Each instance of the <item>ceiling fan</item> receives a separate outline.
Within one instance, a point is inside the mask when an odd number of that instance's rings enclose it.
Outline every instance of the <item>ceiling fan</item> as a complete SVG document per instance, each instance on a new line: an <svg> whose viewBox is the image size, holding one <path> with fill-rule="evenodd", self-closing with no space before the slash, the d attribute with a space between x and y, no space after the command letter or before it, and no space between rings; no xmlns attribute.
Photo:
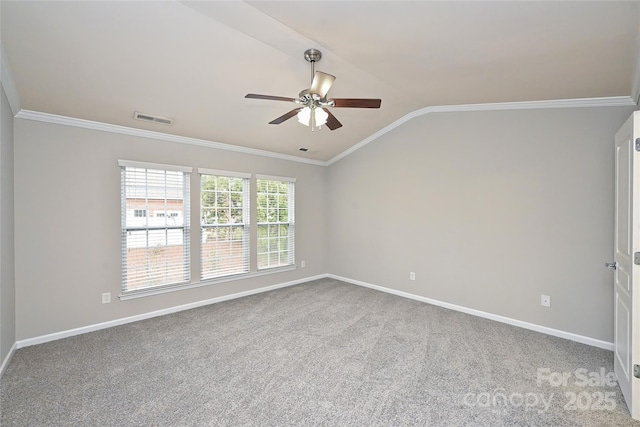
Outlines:
<svg viewBox="0 0 640 427"><path fill-rule="evenodd" d="M338 120L327 108L380 108L381 99L354 98L338 98L328 99L327 95L336 77L326 73L315 70L315 63L321 59L321 52L316 49L309 49L304 52L305 59L311 63L311 75L312 79L310 88L302 90L299 94L298 98L294 98L255 94L247 94L245 98L293 102L302 106L294 109L268 123L277 125L297 115L300 123L310 127L312 131L316 128L326 124L331 131L343 126Z"/></svg>

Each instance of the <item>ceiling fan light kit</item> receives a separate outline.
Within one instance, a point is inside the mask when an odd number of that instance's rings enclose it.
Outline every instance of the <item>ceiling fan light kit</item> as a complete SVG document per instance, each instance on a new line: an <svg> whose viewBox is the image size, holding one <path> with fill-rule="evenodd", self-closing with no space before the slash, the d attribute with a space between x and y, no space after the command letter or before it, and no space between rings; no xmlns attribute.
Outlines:
<svg viewBox="0 0 640 427"><path fill-rule="evenodd" d="M303 107L297 114L298 122L306 126L310 126L312 131L313 131L315 127L319 128L327 122L328 117L328 113L321 108Z"/></svg>
<svg viewBox="0 0 640 427"><path fill-rule="evenodd" d="M341 98L327 99L327 95L336 78L335 76L319 71L315 71L315 63L321 59L322 55L318 49L309 49L304 52L304 58L311 63L311 84L309 89L305 89L300 92L298 98L290 98L277 96L254 94L247 94L244 98L293 102L302 106L291 111L273 120L268 124L279 124L296 115L299 123L309 127L313 130L326 124L331 131L343 126L327 108L380 108L381 99Z"/></svg>

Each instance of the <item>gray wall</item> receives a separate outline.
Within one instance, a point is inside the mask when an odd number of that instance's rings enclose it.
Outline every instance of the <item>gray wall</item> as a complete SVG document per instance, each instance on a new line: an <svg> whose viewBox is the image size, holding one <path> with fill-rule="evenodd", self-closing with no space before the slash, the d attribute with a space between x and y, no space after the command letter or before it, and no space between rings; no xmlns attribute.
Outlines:
<svg viewBox="0 0 640 427"><path fill-rule="evenodd" d="M328 269L325 224L326 212L325 190L327 168L318 166L233 152L25 120L15 119L15 216L16 336L20 340L108 321L326 273ZM132 160L285 176L296 177L296 261L305 260L307 268L124 301L118 299L121 283L120 200L120 170L117 164L118 159ZM109 305L100 303L103 292L112 292L112 301ZM197 210L192 217L192 224L198 217ZM197 200L198 192L192 190L192 195Z"/></svg>
<svg viewBox="0 0 640 427"><path fill-rule="evenodd" d="M14 204L13 173L14 169L13 162L13 115L3 88L0 91L0 214L0 364L4 361L15 341L15 299L14 254Z"/></svg>
<svg viewBox="0 0 640 427"><path fill-rule="evenodd" d="M613 274L602 266L613 257L613 210L614 164L613 136L634 108L619 107L488 112L432 113L412 120L329 167L328 179L329 227L329 271L339 276L590 337L613 342ZM540 294L551 295L551 309L540 306ZM409 271L416 272L416 281L409 281Z"/></svg>
<svg viewBox="0 0 640 427"><path fill-rule="evenodd" d="M612 275L602 264L613 257L613 134L634 109L630 107L451 113L434 113L414 119L327 168L225 151L18 119L15 123L15 235L16 339L20 340L312 276L329 273L597 339L612 342ZM120 290L120 180L117 158L296 177L297 261L306 260L307 268L127 301L115 299ZM552 295L551 309L539 306L542 293ZM111 291L113 303L102 304L99 296ZM409 271L416 271L416 281L409 281Z"/></svg>

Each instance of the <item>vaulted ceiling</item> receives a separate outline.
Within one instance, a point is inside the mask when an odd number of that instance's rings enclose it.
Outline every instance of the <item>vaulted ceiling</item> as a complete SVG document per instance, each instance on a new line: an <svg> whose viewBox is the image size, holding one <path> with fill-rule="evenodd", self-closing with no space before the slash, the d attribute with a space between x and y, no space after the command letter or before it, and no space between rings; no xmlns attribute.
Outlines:
<svg viewBox="0 0 640 427"><path fill-rule="evenodd" d="M1 1L1 41L23 110L35 111L292 155L320 161L329 160L409 113L428 106L625 96L634 98L640 15L640 2L551 2L321 1L103 2ZM276 126L267 123L294 108L296 104L243 98L248 93L268 94L294 98L310 84L310 65L302 55L307 48L321 49L322 57L315 69L338 76L328 96L339 98L382 98L381 109L336 108L331 111L345 125L333 132L325 127L313 132L293 119ZM175 119L172 126L133 120L134 111Z"/></svg>

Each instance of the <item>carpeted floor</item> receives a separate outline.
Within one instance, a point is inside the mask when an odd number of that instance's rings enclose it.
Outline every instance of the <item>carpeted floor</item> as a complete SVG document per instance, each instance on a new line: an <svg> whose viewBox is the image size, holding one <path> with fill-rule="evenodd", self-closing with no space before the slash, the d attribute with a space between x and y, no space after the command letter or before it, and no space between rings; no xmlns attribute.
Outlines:
<svg viewBox="0 0 640 427"><path fill-rule="evenodd" d="M325 279L18 350L0 382L0 423L4 426L347 426L400 426L405 425L472 426L638 426L630 417L617 384L611 384L613 366L611 352L329 279Z"/></svg>

